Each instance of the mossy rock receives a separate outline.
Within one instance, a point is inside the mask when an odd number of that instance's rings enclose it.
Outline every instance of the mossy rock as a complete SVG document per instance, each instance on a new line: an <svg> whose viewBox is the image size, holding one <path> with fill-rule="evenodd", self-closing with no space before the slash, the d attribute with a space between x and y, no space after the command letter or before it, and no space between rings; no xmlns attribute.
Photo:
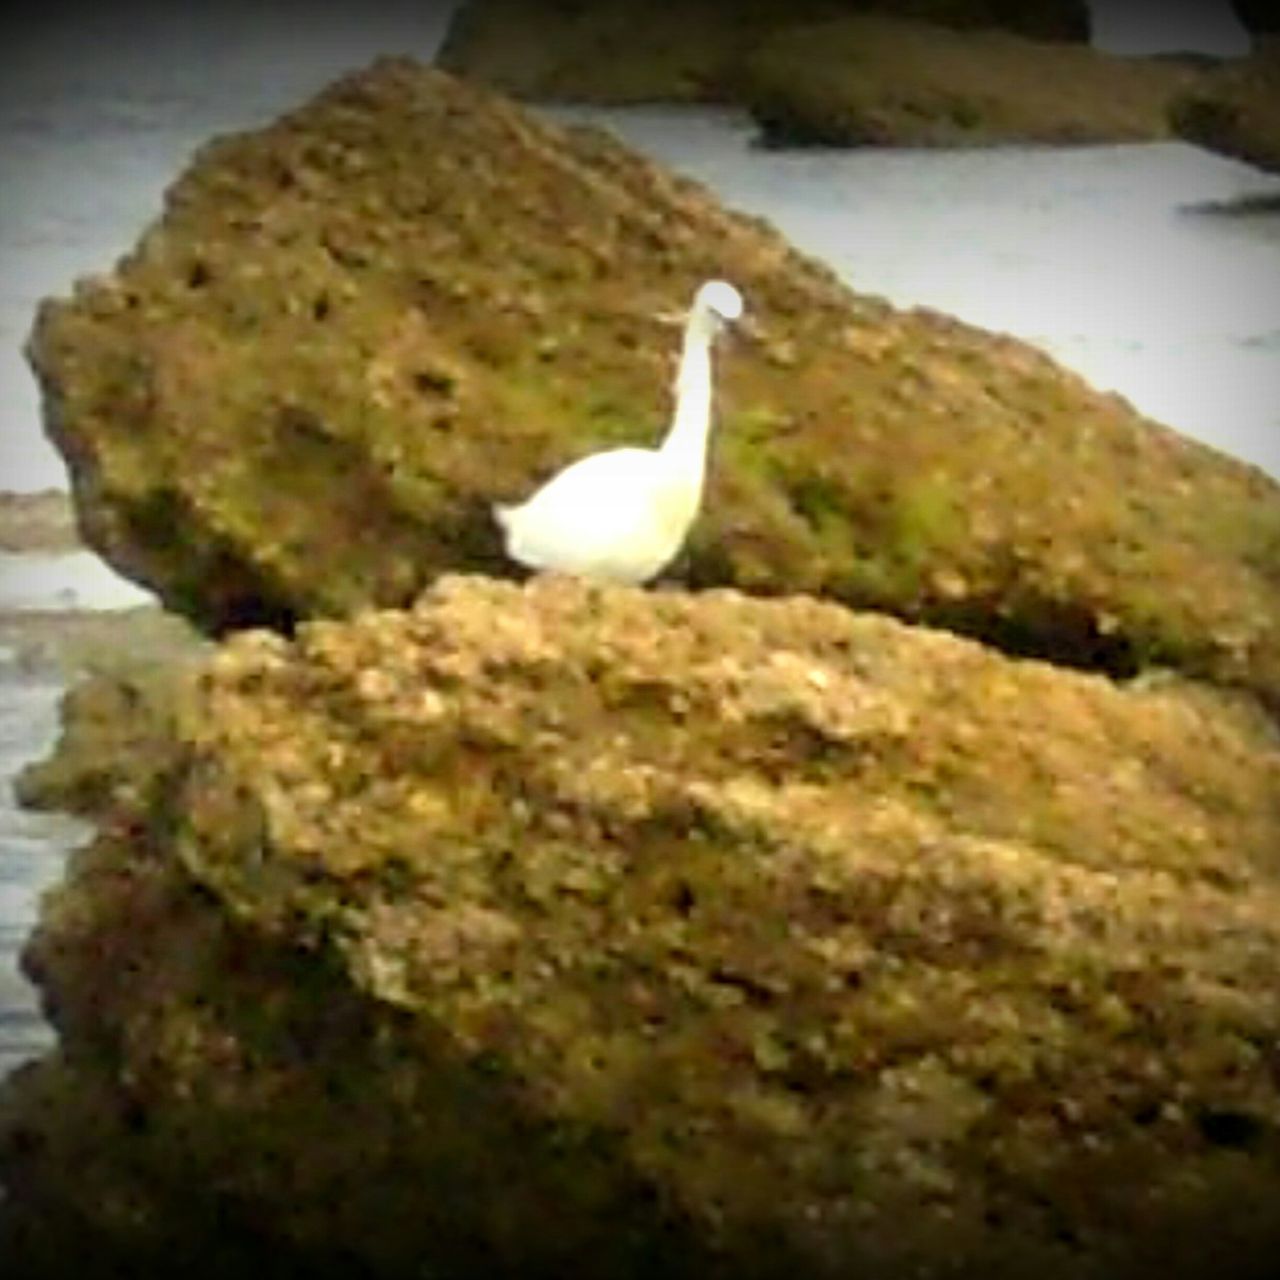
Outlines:
<svg viewBox="0 0 1280 1280"><path fill-rule="evenodd" d="M1280 1246L1280 1095L1273 1056L1280 1031L1280 738L1250 703L1174 678L1131 685L1001 656L966 640L812 600L595 588L562 578L515 584L451 577L407 611L305 625L291 644L268 632L237 637L179 688L164 718L145 712L151 752L125 758L139 785L116 785L96 812L99 835L48 902L27 959L61 1032L61 1049L0 1092L0 1238L25 1275L170 1275L175 1256L192 1275L462 1277L960 1278L1253 1277Z"/></svg>
<svg viewBox="0 0 1280 1280"><path fill-rule="evenodd" d="M120 790L147 789L155 783L154 773L165 759L164 745L171 738L171 698L186 669L207 646L189 638L184 646L167 653L150 655L130 671L117 662L115 668L84 675L64 693L61 708L62 733L56 749L46 758L26 765L14 781L15 798L25 807L93 818L125 806Z"/></svg>
<svg viewBox="0 0 1280 1280"><path fill-rule="evenodd" d="M442 571L509 572L490 512L583 452L622 440L657 440L667 415L675 333L654 317L685 305L702 279L728 277L745 292L753 340L722 351L709 493L679 573L690 586L734 585L766 595L804 591L948 626L1015 650L1125 674L1155 663L1245 686L1274 701L1280 689L1280 486L1260 472L1142 418L1118 397L1098 393L1030 346L924 310L901 311L850 290L761 221L725 210L704 189L641 158L598 130L561 129L450 75L393 59L346 78L268 128L210 142L168 193L165 214L109 275L81 282L72 298L43 303L29 348L44 394L46 427L68 462L83 536L113 565L211 632L406 605Z"/></svg>
<svg viewBox="0 0 1280 1280"><path fill-rule="evenodd" d="M915 0L875 3L850 0L756 0L727 5L717 0L688 0L670 13L637 23L634 5L617 0L587 4L563 3L558 0L468 0L456 11L437 57L440 67L521 98L615 104L660 101L735 101L738 63L781 28L797 22L826 20L863 12L885 11L961 30L1000 29L1047 41L1088 41L1088 7L1079 0L1042 0L1032 5L1009 0Z"/></svg>
<svg viewBox="0 0 1280 1280"><path fill-rule="evenodd" d="M1161 140L1170 136L1167 108L1176 95L1193 90L1205 77L1200 69L1164 60L1113 57L1086 47L1034 41L1001 31L957 32L932 24L879 15L858 15L780 29L764 39L739 63L732 95L747 105L770 145L883 146L959 146L1022 143L1072 144Z"/></svg>
<svg viewBox="0 0 1280 1280"><path fill-rule="evenodd" d="M1188 141L1245 162L1272 173L1280 173L1280 35L1257 41L1257 50L1251 58L1217 69L1203 84L1180 95L1170 106L1171 126L1177 134Z"/></svg>

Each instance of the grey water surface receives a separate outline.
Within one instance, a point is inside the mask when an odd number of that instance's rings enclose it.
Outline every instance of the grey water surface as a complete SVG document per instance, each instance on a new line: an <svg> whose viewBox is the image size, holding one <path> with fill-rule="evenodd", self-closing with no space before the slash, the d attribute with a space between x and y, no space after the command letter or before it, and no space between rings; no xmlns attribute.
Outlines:
<svg viewBox="0 0 1280 1280"><path fill-rule="evenodd" d="M62 816L31 813L16 806L12 788L13 776L26 761L46 751L56 737L60 682L49 678L34 678L16 667L10 654L0 653L0 1077L48 1046L52 1033L40 1015L36 993L19 973L18 955L34 920L40 894L58 879L66 852L85 836L84 824Z"/></svg>

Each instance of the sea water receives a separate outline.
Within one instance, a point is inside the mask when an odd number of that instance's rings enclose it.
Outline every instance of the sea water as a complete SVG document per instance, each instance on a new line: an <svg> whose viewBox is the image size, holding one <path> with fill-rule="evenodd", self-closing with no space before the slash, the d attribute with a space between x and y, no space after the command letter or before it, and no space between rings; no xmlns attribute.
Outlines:
<svg viewBox="0 0 1280 1280"><path fill-rule="evenodd" d="M56 738L60 685L50 677L34 677L14 666L11 654L0 654L0 1076L50 1044L51 1032L41 1017L36 993L19 972L19 954L36 916L40 894L58 878L65 853L88 833L82 823L63 816L30 812L17 807L13 793L13 776L28 760L47 751Z"/></svg>

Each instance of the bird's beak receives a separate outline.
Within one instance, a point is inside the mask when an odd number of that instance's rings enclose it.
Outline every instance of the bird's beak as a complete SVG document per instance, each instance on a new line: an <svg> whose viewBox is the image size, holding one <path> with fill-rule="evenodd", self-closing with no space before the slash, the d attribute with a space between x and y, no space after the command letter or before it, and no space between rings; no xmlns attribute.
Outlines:
<svg viewBox="0 0 1280 1280"><path fill-rule="evenodd" d="M661 325L676 328L683 328L687 320L687 313L663 311L653 313L653 320Z"/></svg>

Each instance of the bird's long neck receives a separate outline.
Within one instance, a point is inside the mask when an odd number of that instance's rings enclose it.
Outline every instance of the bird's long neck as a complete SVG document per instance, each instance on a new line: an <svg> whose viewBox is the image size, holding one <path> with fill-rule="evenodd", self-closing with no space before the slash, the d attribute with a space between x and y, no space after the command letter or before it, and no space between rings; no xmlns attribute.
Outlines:
<svg viewBox="0 0 1280 1280"><path fill-rule="evenodd" d="M712 318L695 310L686 326L680 363L675 384L675 408L672 424L661 446L661 454L683 474L700 485L705 465L707 441L711 417L712 384L711 365Z"/></svg>

